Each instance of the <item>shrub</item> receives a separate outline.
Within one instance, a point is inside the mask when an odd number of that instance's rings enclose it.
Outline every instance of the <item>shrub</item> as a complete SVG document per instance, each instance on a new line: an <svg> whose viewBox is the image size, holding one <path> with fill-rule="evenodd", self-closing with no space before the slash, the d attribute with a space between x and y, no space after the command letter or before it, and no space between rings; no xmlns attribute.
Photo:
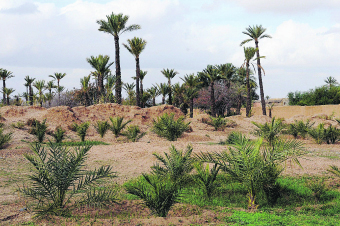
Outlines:
<svg viewBox="0 0 340 226"><path fill-rule="evenodd" d="M325 140L327 144L333 144L337 141L339 140L340 132L340 130L336 128L331 125L326 129L324 131L324 140Z"/></svg>
<svg viewBox="0 0 340 226"><path fill-rule="evenodd" d="M65 130L60 127L62 126L57 126L59 127L56 127L55 131L51 134L53 138L54 138L56 143L61 143L64 138L66 132Z"/></svg>
<svg viewBox="0 0 340 226"><path fill-rule="evenodd" d="M312 127L314 124L315 123L310 123L310 120L307 120L305 124L301 119L300 121L296 122L297 126L297 129L300 135L303 139L305 139L307 134L308 134L308 132Z"/></svg>
<svg viewBox="0 0 340 226"><path fill-rule="evenodd" d="M27 131L31 134L35 135L39 143L42 143L44 139L46 132L47 128L46 119L44 119L41 123L39 120L33 119L35 120L34 122L30 122L31 127L29 131Z"/></svg>
<svg viewBox="0 0 340 226"><path fill-rule="evenodd" d="M90 125L90 123L89 122L85 122L83 123L82 123L79 125L75 123L73 125L74 128L76 128L77 135L78 135L83 143L85 141L85 137L88 129Z"/></svg>
<svg viewBox="0 0 340 226"><path fill-rule="evenodd" d="M308 131L308 134L314 139L317 144L322 144L324 140L325 136L325 130L324 125L325 124L321 123L315 128L313 128Z"/></svg>
<svg viewBox="0 0 340 226"><path fill-rule="evenodd" d="M95 125L93 126L100 135L102 139L106 133L110 128L110 126L108 122L106 121L97 121Z"/></svg>
<svg viewBox="0 0 340 226"><path fill-rule="evenodd" d="M213 126L215 131L219 130L224 131L225 127L226 129L227 121L229 120L224 119L224 117L223 116L213 117L210 116L210 120L206 120L205 123L209 125Z"/></svg>
<svg viewBox="0 0 340 226"><path fill-rule="evenodd" d="M12 138L13 133L12 132L8 133L6 133L5 135L4 130L3 128L0 128L0 149L4 147L3 146L7 144Z"/></svg>
<svg viewBox="0 0 340 226"><path fill-rule="evenodd" d="M120 117L118 116L114 118L110 117L110 120L112 124L110 130L111 128L111 130L115 136L116 137L118 137L121 133L122 131L128 123L129 123L133 120L129 120L124 123L123 124L124 117Z"/></svg>
<svg viewBox="0 0 340 226"><path fill-rule="evenodd" d="M147 207L152 211L152 213L160 217L166 217L169 211L174 204L177 203L180 193L180 189L178 185L165 177L157 176L151 176L144 174L142 178L134 183L126 184L125 187L128 193L135 195L142 199Z"/></svg>
<svg viewBox="0 0 340 226"><path fill-rule="evenodd" d="M184 132L189 129L189 127L190 121L189 123L185 123L184 121L184 117L179 117L176 121L174 118L174 112L169 115L166 113L161 116L157 118L157 120L153 119L153 132L154 132L159 136L164 137L168 140L170 141L174 141L178 138L182 136L183 132Z"/></svg>
<svg viewBox="0 0 340 226"><path fill-rule="evenodd" d="M27 126L32 126L30 127L35 126L36 119L35 118L31 118L27 120L26 123Z"/></svg>
<svg viewBox="0 0 340 226"><path fill-rule="evenodd" d="M197 172L197 174L195 178L196 183L203 188L206 195L209 199L210 199L217 186L216 180L218 172L222 168L216 164L215 163L213 167L209 172L209 164L207 164L205 168L204 168L202 163L195 163L194 166Z"/></svg>
<svg viewBox="0 0 340 226"><path fill-rule="evenodd" d="M310 188L312 190L313 194L314 197L316 202L319 202L321 198L328 190L328 189L325 183L325 178L319 179L315 179L317 178L310 180L306 183L306 186Z"/></svg>
<svg viewBox="0 0 340 226"><path fill-rule="evenodd" d="M123 135L127 137L129 141L135 142L142 138L146 133L144 131L142 134L138 125L130 125L132 126L128 126L126 131Z"/></svg>
<svg viewBox="0 0 340 226"><path fill-rule="evenodd" d="M103 191L99 193L90 189L92 184L105 177L114 176L111 171L113 169L109 166L103 166L96 170L92 171L84 171L83 166L91 146L79 146L72 150L56 144L50 143L47 148L38 143L31 146L32 154L24 154L24 157L33 165L34 169L33 175L28 176L33 185L24 185L20 191L25 195L39 201L35 209L39 215L53 214L56 215L67 215L71 206L66 204L71 202L76 204L79 203L89 203L90 201L105 202L109 202L114 200L113 194L109 191L103 194ZM86 193L79 193L85 189Z"/></svg>
<svg viewBox="0 0 340 226"><path fill-rule="evenodd" d="M287 133L291 135L293 135L294 139L298 139L297 138L299 134L298 126L296 124L292 123L293 124L289 124L288 127Z"/></svg>
<svg viewBox="0 0 340 226"><path fill-rule="evenodd" d="M172 181L177 182L186 182L187 176L192 170L194 168L193 165L193 158L191 157L192 151L193 150L192 146L188 145L186 151L185 150L184 154L182 150L177 150L172 144L170 148L170 153L164 153L165 157L162 156L155 153L153 154L157 159L159 161L164 165L162 166L161 166L157 163L152 166L151 169L152 167L154 173L159 175L164 176L168 175Z"/></svg>
<svg viewBox="0 0 340 226"><path fill-rule="evenodd" d="M19 121L15 123L13 123L10 125L14 128L20 129L23 129L25 125L26 124L20 121Z"/></svg>
<svg viewBox="0 0 340 226"><path fill-rule="evenodd" d="M261 123L252 122L257 128L255 129L254 134L263 138L268 141L269 145L272 145L274 141L278 139L284 128L284 127L281 120L275 120L275 117L273 117L271 121L271 123L259 124Z"/></svg>
<svg viewBox="0 0 340 226"><path fill-rule="evenodd" d="M236 141L240 140L241 137L243 137L242 133L233 131L234 132L231 132L228 136L227 141L226 139L226 144L235 144Z"/></svg>

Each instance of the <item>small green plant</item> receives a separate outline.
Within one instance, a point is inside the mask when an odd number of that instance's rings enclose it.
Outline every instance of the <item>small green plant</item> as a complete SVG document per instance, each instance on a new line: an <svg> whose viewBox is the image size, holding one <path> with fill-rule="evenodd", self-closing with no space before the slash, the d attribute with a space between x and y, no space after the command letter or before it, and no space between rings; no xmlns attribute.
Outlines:
<svg viewBox="0 0 340 226"><path fill-rule="evenodd" d="M13 123L12 122L11 127L19 129L23 129L25 127L25 123L20 121L19 121L15 123Z"/></svg>
<svg viewBox="0 0 340 226"><path fill-rule="evenodd" d="M66 130L65 130L61 128L63 127L59 126L57 127L56 127L55 131L51 134L53 138L54 138L56 143L61 143L65 136Z"/></svg>
<svg viewBox="0 0 340 226"><path fill-rule="evenodd" d="M0 128L0 149L4 147L2 146L5 146L12 138L13 133L11 132L5 134L4 131L4 129L2 128Z"/></svg>
<svg viewBox="0 0 340 226"><path fill-rule="evenodd" d="M34 119L35 121L31 123L30 122L31 127L29 131L27 131L31 134L35 135L39 143L42 143L45 137L46 132L47 128L46 119L45 119L41 122L38 120Z"/></svg>
<svg viewBox="0 0 340 226"><path fill-rule="evenodd" d="M217 187L216 178L217 180L217 175L221 167L216 164L215 163L213 167L210 171L209 168L209 164L207 164L205 168L201 162L197 162L199 163L195 163L194 166L197 172L197 174L195 178L196 183L204 189L205 195L206 195L209 200L216 189Z"/></svg>
<svg viewBox="0 0 340 226"><path fill-rule="evenodd" d="M325 183L325 178L318 179L314 178L316 179L312 179L307 182L306 185L308 187L312 190L313 194L314 197L316 202L319 202L321 198L328 190L328 189Z"/></svg>
<svg viewBox="0 0 340 226"><path fill-rule="evenodd" d="M113 117L115 118L110 117L110 120L112 124L110 130L111 128L111 130L115 136L116 137L118 137L121 133L122 131L128 123L129 123L133 120L129 120L124 123L123 124L124 117L122 117L116 116L118 117Z"/></svg>
<svg viewBox="0 0 340 226"><path fill-rule="evenodd" d="M106 133L110 128L110 126L108 122L106 121L97 121L95 125L93 126L100 135L102 139Z"/></svg>
<svg viewBox="0 0 340 226"><path fill-rule="evenodd" d="M163 137L170 141L174 141L178 139L177 138L181 137L183 133L189 129L189 127L190 121L189 123L185 123L184 121L184 117L183 116L179 117L176 121L174 118L174 112L169 115L166 113L156 119L153 120L153 132L155 132L158 136Z"/></svg>
<svg viewBox="0 0 340 226"><path fill-rule="evenodd" d="M275 117L273 117L271 121L271 123L259 124L261 123L252 122L257 128L255 129L254 134L258 136L262 137L268 142L270 146L276 141L281 134L284 128L284 126L281 120L275 120Z"/></svg>
<svg viewBox="0 0 340 226"><path fill-rule="evenodd" d="M289 124L288 127L287 133L291 135L293 135L294 139L298 139L297 138L299 134L298 125L297 127L296 123L291 123L293 124Z"/></svg>
<svg viewBox="0 0 340 226"><path fill-rule="evenodd" d="M227 121L223 116L213 117L210 116L210 121L209 121L206 123L214 127L214 130L217 131L219 130L224 131L224 130L226 127L228 119Z"/></svg>
<svg viewBox="0 0 340 226"><path fill-rule="evenodd" d="M331 125L326 129L324 131L324 140L325 140L327 144L333 144L337 141L339 140L340 132L340 130L336 128Z"/></svg>
<svg viewBox="0 0 340 226"><path fill-rule="evenodd" d="M128 193L135 195L143 200L145 204L152 212L154 214L160 217L166 217L169 211L174 204L178 202L178 200L180 193L180 189L178 185L170 180L167 180L167 177L163 177L158 175L149 175L143 174L144 176L134 183L125 184L125 188Z"/></svg>
<svg viewBox="0 0 340 226"><path fill-rule="evenodd" d="M88 129L90 125L90 122L85 122L83 123L79 124L81 125L75 124L73 124L73 127L77 128L76 129L77 134L80 138L83 143L85 141L85 137Z"/></svg>
<svg viewBox="0 0 340 226"><path fill-rule="evenodd" d="M300 135L303 139L305 139L307 134L308 134L309 131L315 123L311 123L310 120L307 120L305 124L302 120L296 122L297 128Z"/></svg>
<svg viewBox="0 0 340 226"><path fill-rule="evenodd" d="M233 131L234 132L232 132L229 134L227 139L225 143L228 144L233 145L231 144L235 144L235 141L237 141L242 137L243 137L242 133Z"/></svg>
<svg viewBox="0 0 340 226"><path fill-rule="evenodd" d="M141 133L140 129L138 125L130 125L132 126L128 126L125 133L122 134L127 137L127 139L133 142L136 142L143 137L146 133L144 132Z"/></svg>
<svg viewBox="0 0 340 226"><path fill-rule="evenodd" d="M324 140L325 136L325 130L324 125L325 124L321 123L315 128L311 128L308 132L308 133L314 140L317 144L322 144Z"/></svg>
<svg viewBox="0 0 340 226"><path fill-rule="evenodd" d="M25 195L38 201L37 205L35 209L39 215L45 215L49 214L58 215L68 215L70 208L69 203L89 203L86 201L94 200L98 202L106 202L113 201L112 193L108 191L107 195L90 190L92 185L100 179L108 177L114 177L111 166L101 167L93 171L84 171L83 166L91 146L80 146L72 150L56 144L50 143L47 148L39 143L31 144L32 154L24 154L24 156L32 165L35 169L33 173L29 178L33 185L25 185L19 190ZM79 192L85 190L87 194ZM94 198L99 195L100 199Z"/></svg>
<svg viewBox="0 0 340 226"><path fill-rule="evenodd" d="M193 169L193 164L194 160L191 156L193 149L191 145L188 145L186 151L185 150L184 154L182 150L177 150L172 144L170 148L170 153L164 153L165 157L162 156L155 153L153 154L157 159L159 161L164 165L160 166L157 162L154 166L150 167L152 168L154 173L159 175L164 176L168 175L172 181L177 182L186 182L188 175Z"/></svg>

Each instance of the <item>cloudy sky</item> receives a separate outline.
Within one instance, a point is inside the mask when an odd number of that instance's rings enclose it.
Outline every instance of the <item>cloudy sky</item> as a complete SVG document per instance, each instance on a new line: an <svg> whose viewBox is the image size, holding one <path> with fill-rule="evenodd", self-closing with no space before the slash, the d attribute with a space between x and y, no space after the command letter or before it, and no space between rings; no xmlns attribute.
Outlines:
<svg viewBox="0 0 340 226"><path fill-rule="evenodd" d="M120 43L126 43L127 39L136 36L145 39L148 43L140 58L141 69L149 71L145 81L146 87L166 80L160 72L164 68L173 68L179 72L175 82L186 74L201 71L209 64L231 63L239 67L243 62L243 47L240 47L240 42L248 37L241 33L250 25L262 24L273 38L260 40L260 54L267 57L261 62L266 72L264 79L265 95L272 97L285 97L289 91L307 90L324 84L324 79L329 76L333 76L340 82L340 0L288 0L282 1L262 0L97 0L0 0L0 68L11 70L16 77L8 80L7 86L15 88L18 93L25 92L24 77L28 75L40 79L49 80L48 75L59 72L68 74L60 83L67 88L79 87L79 79L87 75L92 69L85 59L93 55L106 54L114 61L114 37L98 30L99 26L96 21L112 13L122 13L130 16L128 24L141 24L142 30L125 33L120 37ZM122 78L124 82L133 82L131 78L135 73L135 58L121 45L121 58Z"/></svg>

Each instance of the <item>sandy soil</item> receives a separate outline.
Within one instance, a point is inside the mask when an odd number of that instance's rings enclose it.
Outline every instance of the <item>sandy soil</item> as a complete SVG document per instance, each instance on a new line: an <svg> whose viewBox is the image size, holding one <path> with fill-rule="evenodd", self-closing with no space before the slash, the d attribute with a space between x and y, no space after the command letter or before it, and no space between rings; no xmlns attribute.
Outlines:
<svg viewBox="0 0 340 226"><path fill-rule="evenodd" d="M68 129L68 126L75 122L79 123L89 121L93 124L96 120L109 120L110 116L123 116L127 119L133 119L132 123L140 126L147 134L139 142L130 143L122 138L116 139L109 131L102 140L91 125L87 138L87 140L101 140L111 145L94 146L91 150L87 162L88 168L93 168L103 165L111 165L118 176L113 182L121 184L130 179L149 171L155 160L153 153L161 154L168 151L171 144L180 149L185 149L189 144L193 146L194 153L218 151L223 151L227 147L217 144L221 141L225 141L229 133L233 131L240 131L254 137L251 133L255 127L251 122L263 123L270 122L271 118L264 116L255 116L247 119L241 116L233 116L229 118L238 126L227 128L223 131L214 131L212 126L202 123L202 119L210 117L201 111L195 111L194 118L185 120L191 123L192 132L186 133L174 143L159 137L150 131L152 120L166 112L173 112L177 118L183 115L180 110L172 106L166 105L143 109L137 107L123 106L112 104L103 104L87 107L68 108L64 106L47 109L38 107L19 107L13 106L0 108L1 120L5 125L6 131L14 132L13 140L10 145L0 151L0 219L4 220L0 224L27 221L31 219L32 215L26 211L19 210L26 206L25 200L16 190L25 182L30 171L30 167L21 154L29 152L29 145L22 140L31 141L35 138L28 133L28 125L21 129L12 128L11 124L20 121L25 123L29 119L34 118L40 120L46 119L50 130L60 125L67 130L68 140L79 140L76 134ZM294 176L309 175L325 175L330 164L340 166L340 144L328 145L316 145L310 140L301 140L305 145L309 153L300 160L303 168L287 163L285 174ZM146 219L139 220L146 225L152 225L152 222L158 222L160 226L168 224L185 225L189 222L186 218L179 218L175 215L167 219L159 219L151 218L155 221ZM289 123L295 120L305 120L309 119L317 125L322 122L329 125L339 126L334 121L326 120L324 116L317 115L308 118L301 116L297 116L284 120ZM214 218L213 214L209 212L204 213ZM205 222L197 221L203 224Z"/></svg>

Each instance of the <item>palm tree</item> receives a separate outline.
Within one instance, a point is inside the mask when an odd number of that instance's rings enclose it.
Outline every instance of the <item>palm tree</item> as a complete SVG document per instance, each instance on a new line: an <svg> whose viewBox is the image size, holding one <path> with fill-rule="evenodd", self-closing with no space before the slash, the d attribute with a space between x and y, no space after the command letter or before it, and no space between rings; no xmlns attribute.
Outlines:
<svg viewBox="0 0 340 226"><path fill-rule="evenodd" d="M129 105L132 105L133 103L133 96L135 95L134 91L135 85L134 83L128 84L130 83L125 83L124 82L123 87L127 93L128 95L129 101Z"/></svg>
<svg viewBox="0 0 340 226"><path fill-rule="evenodd" d="M247 97L246 90L246 86L242 84L235 84L236 92L235 94L237 98L237 103L236 114L238 115L240 114L241 106L242 108L242 103L244 99L244 97Z"/></svg>
<svg viewBox="0 0 340 226"><path fill-rule="evenodd" d="M145 77L148 72L146 71L140 70L140 92L142 96L143 94L143 81Z"/></svg>
<svg viewBox="0 0 340 226"><path fill-rule="evenodd" d="M88 94L89 86L90 76L92 75L87 75L89 76L85 76L85 77L80 79L81 87L85 97L85 107L89 105L89 99Z"/></svg>
<svg viewBox="0 0 340 226"><path fill-rule="evenodd" d="M139 82L140 78L140 68L139 57L141 53L144 49L147 43L146 41L140 38L135 37L131 40L129 39L127 40L128 44L129 45L123 44L123 45L131 54L135 56L136 66L136 105L140 107L141 107L140 100Z"/></svg>
<svg viewBox="0 0 340 226"><path fill-rule="evenodd" d="M14 77L13 73L12 72L5 69L2 69L1 67L0 72L0 76L3 81L3 90L5 90L6 86L6 79L8 79ZM3 103L5 106L6 102L6 96L4 92L3 94Z"/></svg>
<svg viewBox="0 0 340 226"><path fill-rule="evenodd" d="M27 84L29 88L29 93L28 91L30 105L33 105L34 100L32 99L34 99L33 96L34 95L33 92L32 85L35 79L36 78L31 78L27 75L25 78L26 84Z"/></svg>
<svg viewBox="0 0 340 226"><path fill-rule="evenodd" d="M257 50L256 48L252 47L244 47L244 51L245 57L244 63L242 66L242 68L245 64L246 68L246 84L247 92L246 111L246 116L249 117L250 117L251 104L251 95L250 76L250 71L249 66L250 68L250 62L254 57ZM265 73L263 69L261 66L261 68L265 75ZM260 57L263 58L265 57ZM255 60L257 60L256 58Z"/></svg>
<svg viewBox="0 0 340 226"><path fill-rule="evenodd" d="M127 31L131 31L136 30L141 28L140 25L135 24L128 26L126 24L129 18L129 16L121 14L116 14L112 13L111 15L107 15L107 21L103 20L98 20L97 22L100 26L99 31L104 31L102 32L108 33L114 36L115 44L115 51L116 73L117 78L116 87L116 94L115 92L117 103L121 105L121 95L122 83L121 79L120 62L120 58L119 53L120 55L119 46L119 36L123 33Z"/></svg>
<svg viewBox="0 0 340 226"><path fill-rule="evenodd" d="M152 87L148 89L147 88L147 92L149 92L151 96L153 105L151 106L156 106L155 100L156 98L160 93L157 86L154 86Z"/></svg>
<svg viewBox="0 0 340 226"><path fill-rule="evenodd" d="M109 74L106 79L107 81L105 85L105 87L107 99L108 102L114 102L113 94L113 90L115 86L116 82L116 76L111 74Z"/></svg>
<svg viewBox="0 0 340 226"><path fill-rule="evenodd" d="M48 76L56 80L57 80L57 90L59 90L60 84L60 80L66 76L66 73L54 73L54 75L50 75ZM60 92L58 92L58 107L60 104Z"/></svg>
<svg viewBox="0 0 340 226"><path fill-rule="evenodd" d="M338 84L337 80L333 77L331 76L328 77L323 81L330 86L328 87L330 88L334 85Z"/></svg>
<svg viewBox="0 0 340 226"><path fill-rule="evenodd" d="M199 72L198 76L208 80L210 88L210 94L211 110L211 114L214 118L216 116L215 105L214 87L215 81L219 80L221 79L221 75L216 67L212 65L208 65L206 69L203 70L203 72Z"/></svg>
<svg viewBox="0 0 340 226"><path fill-rule="evenodd" d="M266 109L264 95L263 85L261 71L262 67L261 67L259 50L259 46L258 44L260 39L267 38L272 38L270 35L264 34L266 32L266 28L263 28L262 25L258 25L254 26L250 26L244 31L241 33L248 35L250 38L251 39L247 39L241 42L240 46L244 45L244 44L254 40L255 42L256 53L258 70L258 76L259 80L260 92L261 102L263 115L266 115Z"/></svg>
<svg viewBox="0 0 340 226"><path fill-rule="evenodd" d="M47 101L48 99L49 107L51 107L51 102L53 98L54 95L53 94L52 89L58 88L57 87L54 83L54 81L49 81L46 86L45 88L49 91L48 95L46 97Z"/></svg>
<svg viewBox="0 0 340 226"><path fill-rule="evenodd" d="M8 88L4 87L2 92L4 92L2 93L6 96L4 97L7 97L7 103L6 101L6 99L4 103L6 103L8 105L10 105L9 100L10 100L9 96L14 92L16 91L12 88Z"/></svg>
<svg viewBox="0 0 340 226"><path fill-rule="evenodd" d="M193 118L193 101L198 95L198 86L202 83L199 81L199 77L194 75L195 74L191 74L189 75L185 75L182 79L186 88L185 93L185 95L189 101L190 111L190 118Z"/></svg>
<svg viewBox="0 0 340 226"><path fill-rule="evenodd" d="M104 93L104 76L111 70L109 69L113 64L114 62L109 63L110 58L108 55L102 56L104 55L100 55L97 57L91 56L91 57L86 59L87 61L91 66L93 68L97 71L91 74L97 74L98 88L99 97L100 95L101 97Z"/></svg>
<svg viewBox="0 0 340 226"><path fill-rule="evenodd" d="M158 88L160 92L161 95L162 93L162 104L165 104L165 97L168 93L169 92L169 88L168 84L164 83L159 83L161 84L157 84Z"/></svg>
<svg viewBox="0 0 340 226"><path fill-rule="evenodd" d="M37 80L33 85L38 91L39 96L38 100L40 103L40 107L42 107L42 103L44 99L44 96L43 91L45 88L45 81L43 80Z"/></svg>
<svg viewBox="0 0 340 226"><path fill-rule="evenodd" d="M223 79L224 80L227 87L230 88L231 84L231 82L235 73L236 73L237 69L234 65L230 63L225 63L227 64L221 64L216 66L216 67L220 74L221 79Z"/></svg>
<svg viewBox="0 0 340 226"><path fill-rule="evenodd" d="M172 92L171 79L175 77L178 73L179 72L177 72L173 69L169 70L171 69L164 69L160 72L168 79L168 83L169 91L168 90L169 98L169 105L172 105Z"/></svg>

